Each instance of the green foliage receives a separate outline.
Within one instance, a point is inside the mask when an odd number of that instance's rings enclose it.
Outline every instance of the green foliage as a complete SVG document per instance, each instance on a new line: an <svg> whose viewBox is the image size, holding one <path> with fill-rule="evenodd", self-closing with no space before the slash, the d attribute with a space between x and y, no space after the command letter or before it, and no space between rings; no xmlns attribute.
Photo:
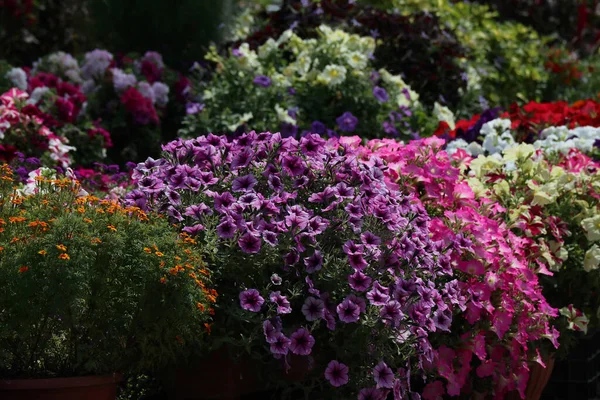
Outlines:
<svg viewBox="0 0 600 400"><path fill-rule="evenodd" d="M11 169L4 164L0 178L0 278L4 284L0 296L0 376L10 377L70 376L124 371L132 373L158 369L185 355L188 344L201 336L208 318L209 304L216 294L204 286L208 274L199 255L192 248L193 240L184 235L181 239L165 219L146 214L135 208L122 208L116 203L83 195L76 183L68 179L54 179L50 170L44 171L38 179L22 189L14 190Z"/></svg>

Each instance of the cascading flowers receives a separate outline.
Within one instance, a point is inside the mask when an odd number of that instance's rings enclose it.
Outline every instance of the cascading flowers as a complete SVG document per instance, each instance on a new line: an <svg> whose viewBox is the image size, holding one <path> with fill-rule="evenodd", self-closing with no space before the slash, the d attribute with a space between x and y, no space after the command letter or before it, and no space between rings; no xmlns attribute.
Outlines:
<svg viewBox="0 0 600 400"><path fill-rule="evenodd" d="M434 240L441 240L451 249L448 254L458 283L456 295L464 301L464 307L457 307L448 333L436 334L431 337L436 346L434 363L426 365L426 371L437 375L440 379L429 382L422 393L425 400L434 400L445 394L453 396L477 392L493 395L495 399L504 399L510 391L517 390L523 398L529 375L529 361L535 361L544 366L544 360L537 348L548 338L557 347L558 332L549 326L549 318L557 315L557 310L551 308L543 297L541 287L526 258L526 254L522 249L524 239L511 232L507 223L494 217L504 209L497 203L476 199L475 194L461 178L461 171L453 165L453 160L442 149L444 142L436 137L404 144L391 140L372 140L361 151L363 159L368 163L381 156L389 165L385 175L391 184L406 193L416 196L433 217L431 231Z"/></svg>
<svg viewBox="0 0 600 400"><path fill-rule="evenodd" d="M308 359L314 391L332 391L327 398L383 398L392 391L398 396L409 393L411 372L433 363L436 356L428 337L434 332L448 331L456 308L465 308L466 299L460 296L459 282L453 278L448 247L453 245L430 239L430 218L414 196L388 189L384 178L385 164L376 158L368 167L343 139L328 141L312 133L298 140L276 134L251 132L233 140L213 135L172 142L164 146L164 158L140 163L133 177L139 180L138 188L125 196L128 204L165 213L196 239L214 273L215 288L221 294L216 305L214 337L222 337L226 342L249 347L287 369L294 358ZM302 384L311 388L309 380Z"/></svg>
<svg viewBox="0 0 600 400"><path fill-rule="evenodd" d="M561 317L556 323L564 338L561 343L566 349L579 336L571 331L587 333L588 327L596 328L600 309L600 297L597 290L600 285L600 249L597 244L600 239L600 179L599 164L574 148L565 154L559 152L545 153L531 145L520 144L504 150L502 156L481 156L470 161L470 175L467 181L478 198L487 198L499 203L502 207L496 218L504 221L511 230L522 238L522 244L529 263L541 277L545 295L551 305L560 309Z"/></svg>

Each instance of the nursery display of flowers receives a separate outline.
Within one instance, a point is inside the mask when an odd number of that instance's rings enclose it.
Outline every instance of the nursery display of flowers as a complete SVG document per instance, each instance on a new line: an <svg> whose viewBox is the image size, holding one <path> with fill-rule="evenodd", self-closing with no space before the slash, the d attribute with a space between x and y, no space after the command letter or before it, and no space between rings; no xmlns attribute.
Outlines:
<svg viewBox="0 0 600 400"><path fill-rule="evenodd" d="M0 276L5 290L0 292L0 399L47 398L76 390L84 398L120 399L356 399L363 400L518 399L592 399L598 396L600 340L600 54L597 27L600 6L593 1L534 1L382 0L229 0L197 20L213 19L202 34L186 25L146 43L163 54L140 47L137 37L115 43L120 34L100 35L94 20L101 5L92 0L60 7L52 1L0 0L0 38L11 36L0 61ZM147 8L131 6L125 19L158 27L160 5L151 0ZM193 9L173 3L165 16ZM197 10L211 9L210 0L198 0ZM172 37L194 31L168 48Z"/></svg>

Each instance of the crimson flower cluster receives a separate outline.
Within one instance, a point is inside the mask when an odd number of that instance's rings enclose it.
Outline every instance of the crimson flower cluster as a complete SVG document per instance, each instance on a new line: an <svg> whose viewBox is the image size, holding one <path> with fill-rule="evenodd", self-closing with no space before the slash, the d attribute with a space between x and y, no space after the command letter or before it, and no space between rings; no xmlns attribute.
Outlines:
<svg viewBox="0 0 600 400"><path fill-rule="evenodd" d="M371 166L364 164L344 138L326 140L312 133L298 140L277 134L252 132L235 139L210 135L191 140L178 140L163 146L164 158L139 164L134 173L139 188L125 196L128 204L164 212L175 222L185 224L184 231L194 236L204 251L219 293L213 332L231 339L252 338L241 344L272 354L276 365L290 367L293 358L307 358L312 378L329 380L334 398L383 398L392 391L398 394L409 392L410 369L434 362L435 352L429 340L431 333L449 330L455 308L465 308L458 283L453 277L447 243L432 240L429 230L431 219L414 196L389 189L384 179L385 163L375 158Z"/></svg>

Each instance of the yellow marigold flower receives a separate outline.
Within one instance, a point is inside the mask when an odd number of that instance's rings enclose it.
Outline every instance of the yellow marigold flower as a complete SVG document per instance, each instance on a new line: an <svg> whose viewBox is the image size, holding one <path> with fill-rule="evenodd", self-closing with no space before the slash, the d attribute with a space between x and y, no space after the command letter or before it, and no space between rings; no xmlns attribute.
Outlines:
<svg viewBox="0 0 600 400"><path fill-rule="evenodd" d="M70 256L68 254L64 253L60 254L58 258L64 260L70 260Z"/></svg>
<svg viewBox="0 0 600 400"><path fill-rule="evenodd" d="M47 254L46 250L41 250L37 253L41 255L45 255Z"/></svg>
<svg viewBox="0 0 600 400"><path fill-rule="evenodd" d="M117 231L117 228L112 225L108 225L107 228L115 232Z"/></svg>
<svg viewBox="0 0 600 400"><path fill-rule="evenodd" d="M60 245L56 245L56 248L61 251L65 252L67 251L67 247L62 244L58 244Z"/></svg>

